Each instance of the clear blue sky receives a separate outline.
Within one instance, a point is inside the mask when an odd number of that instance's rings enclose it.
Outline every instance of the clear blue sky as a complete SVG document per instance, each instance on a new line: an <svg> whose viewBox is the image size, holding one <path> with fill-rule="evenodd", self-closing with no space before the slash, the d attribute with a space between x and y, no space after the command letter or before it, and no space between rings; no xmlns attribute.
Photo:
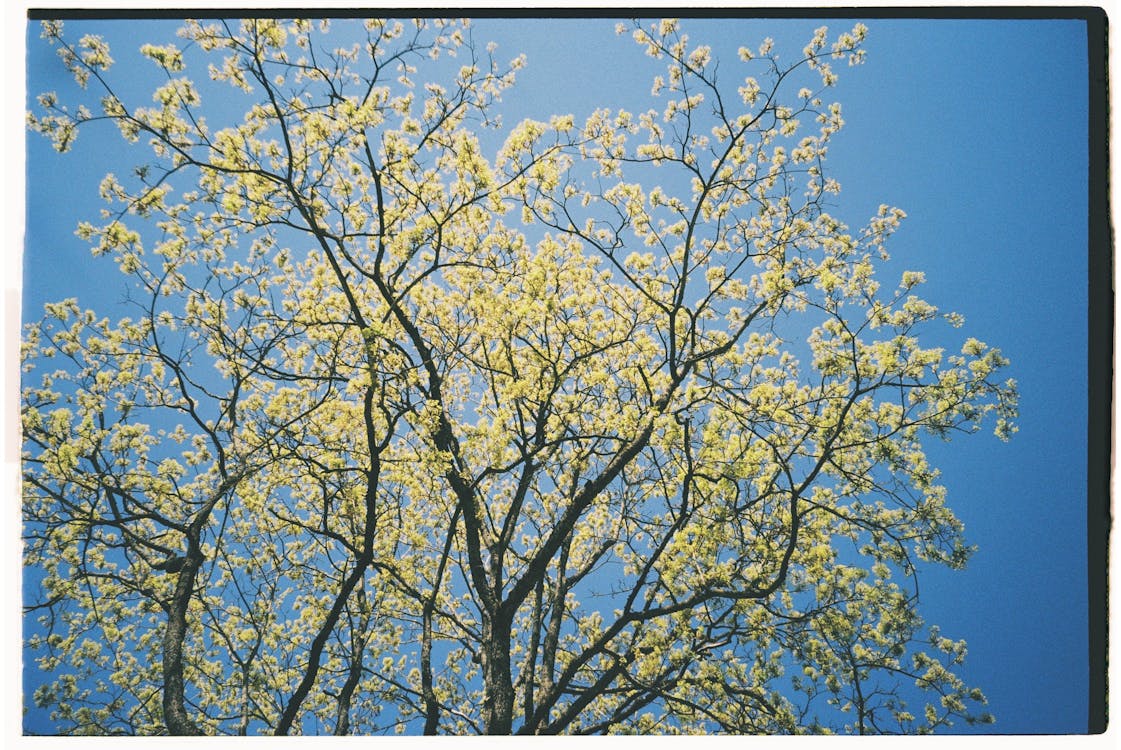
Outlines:
<svg viewBox="0 0 1121 750"><path fill-rule="evenodd" d="M1022 393L1020 433L1006 445L986 433L931 447L953 507L979 550L964 573L931 572L922 579L923 613L947 635L970 642L964 679L985 689L1000 733L1075 733L1085 731L1087 708L1086 570L1087 72L1085 24L1079 21L1010 21L868 20L867 64L842 71L835 95L843 104L847 125L831 147L828 167L844 186L834 213L858 227L883 203L899 206L910 215L891 246L894 268L926 271L924 297L944 310L962 312L967 322L962 332L998 346L1009 356ZM93 260L72 231L79 220L98 215L97 184L106 171L125 171L120 138L111 128L84 131L73 153L59 157L38 135L28 141L28 245L25 260L24 315L37 317L43 301L72 295L111 314L121 279L110 259ZM612 20L507 21L494 19L475 23L477 40L497 39L503 52L527 52L529 64L514 92L506 96L508 120L572 112L578 118L599 106L646 109L650 70L628 40L615 38ZM732 50L772 35L778 49L798 53L817 25L849 29L851 20L685 22L690 37ZM70 34L103 33L113 46L118 76L128 76L135 51L142 41L172 40L174 24L70 22ZM29 29L29 93L66 88L53 54Z"/></svg>

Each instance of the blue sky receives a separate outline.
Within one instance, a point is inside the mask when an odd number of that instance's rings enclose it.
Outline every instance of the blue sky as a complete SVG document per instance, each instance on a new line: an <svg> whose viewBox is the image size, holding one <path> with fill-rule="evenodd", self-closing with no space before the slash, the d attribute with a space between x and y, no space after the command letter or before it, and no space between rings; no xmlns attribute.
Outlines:
<svg viewBox="0 0 1121 750"><path fill-rule="evenodd" d="M846 127L833 143L827 166L844 187L833 212L857 228L883 203L899 206L910 216L890 246L893 258L885 279L906 268L926 272L925 299L966 316L965 334L1002 348L1021 389L1020 433L1006 445L987 432L930 447L954 508L978 550L966 572L929 571L922 580L925 616L948 636L970 642L965 681L985 689L1000 733L1074 733L1086 731L1086 573L1087 75L1085 24L1080 21L981 21L869 19L868 60L862 67L842 70L835 97L843 103ZM94 260L72 231L79 220L97 217L97 184L107 171L125 171L120 138L108 128L83 132L73 153L59 156L38 136L28 138L27 242L24 264L24 314L35 319L44 301L70 296L113 315L121 278L110 259ZM647 108L650 73L638 48L614 35L612 20L486 20L475 24L477 40L497 39L502 53L527 52L529 64L505 102L510 111L540 119L570 111L579 119L597 106ZM772 36L778 49L797 54L817 26L850 29L852 20L686 21L682 27L693 38L731 49ZM142 42L173 37L174 25L116 22L94 24L70 21L71 36L88 30L107 35L118 61L117 75L129 73L129 57ZM29 31L29 94L65 88L53 51L38 41L34 26Z"/></svg>

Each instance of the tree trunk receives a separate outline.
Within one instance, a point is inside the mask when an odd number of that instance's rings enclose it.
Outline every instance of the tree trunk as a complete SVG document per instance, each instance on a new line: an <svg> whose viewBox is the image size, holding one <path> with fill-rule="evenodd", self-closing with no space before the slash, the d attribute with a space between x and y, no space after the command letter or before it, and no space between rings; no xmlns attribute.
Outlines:
<svg viewBox="0 0 1121 750"><path fill-rule="evenodd" d="M496 621L489 616L484 619L482 656L484 683L484 705L483 710L484 732L489 735L508 735L512 733L512 725L515 696L512 679L510 652L511 625L504 617Z"/></svg>
<svg viewBox="0 0 1121 750"><path fill-rule="evenodd" d="M423 734L429 736L437 734L439 726L439 708L433 684L433 676L431 662L431 655L433 634L432 629L432 609L430 605L433 599L429 599L426 603L422 618L421 667L421 692L425 707L425 722Z"/></svg>
<svg viewBox="0 0 1121 750"><path fill-rule="evenodd" d="M186 710L183 665L183 646L187 629L186 616L201 556L197 550L189 550L186 560L179 572L173 599L168 610L168 621L163 642L163 670L164 686L162 699L165 724L170 735L198 736L204 733L189 716Z"/></svg>
<svg viewBox="0 0 1121 750"><path fill-rule="evenodd" d="M324 620L311 645L303 677L293 694L289 699L274 731L274 735L279 736L287 735L296 721L300 707L311 691L319 672L322 656L328 641L338 622L346 603L354 589L362 579L371 559L367 557L360 557L356 562L355 567L343 582L341 588Z"/></svg>
<svg viewBox="0 0 1121 750"><path fill-rule="evenodd" d="M332 733L336 736L344 736L350 734L350 712L353 695L360 681L362 675L365 649L366 645L364 637L354 639L352 660L348 672L348 677L338 697L335 728Z"/></svg>

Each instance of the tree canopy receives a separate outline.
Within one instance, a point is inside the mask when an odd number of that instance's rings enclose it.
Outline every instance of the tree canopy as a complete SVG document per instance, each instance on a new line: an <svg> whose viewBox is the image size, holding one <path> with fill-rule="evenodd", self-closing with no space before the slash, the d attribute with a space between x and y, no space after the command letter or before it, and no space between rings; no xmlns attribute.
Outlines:
<svg viewBox="0 0 1121 750"><path fill-rule="evenodd" d="M826 149L843 124L840 105L826 98L841 66L863 60L864 25L833 36L822 27L802 49L776 52L768 39L721 61L675 20L618 25L660 68L647 112L603 106L580 123L571 114L507 123L498 115L523 62L476 41L468 20L185 21L177 43L139 47L163 81L153 90L132 90L101 37L64 35L62 22L44 22L43 35L80 86L72 101L44 92L27 122L62 151L80 147L82 130L116 126L137 157L101 183L106 210L76 228L96 256L110 256L130 282L126 310L88 310L75 298L52 303L24 332L22 413L27 646L40 677L32 698L63 732L106 734L853 732L928 732L958 721L991 721L982 692L958 676L966 648L921 619L917 581L923 565L965 566L970 551L923 443L992 425L1002 438L1013 432L1017 396L1000 351L964 335L954 351L923 344L923 332L963 322L920 298L921 271L881 284L875 272L904 213L887 205L856 231L827 212L840 187L825 171Z"/></svg>

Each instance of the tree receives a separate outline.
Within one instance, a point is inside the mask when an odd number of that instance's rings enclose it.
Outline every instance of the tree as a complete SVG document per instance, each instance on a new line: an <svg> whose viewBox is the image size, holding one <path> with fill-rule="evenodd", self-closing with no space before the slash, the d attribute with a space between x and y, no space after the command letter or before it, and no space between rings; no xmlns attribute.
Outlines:
<svg viewBox="0 0 1121 750"><path fill-rule="evenodd" d="M719 68L710 47L693 45L674 20L619 26L664 67L651 94L660 109L502 124L499 114L522 58L504 64L474 41L468 21L185 21L177 45L140 47L165 80L149 95L119 89L106 42L89 34L73 42L54 21L42 29L81 88L72 106L44 93L28 123L66 152L81 131L111 123L145 156L128 177L105 177L103 218L77 228L97 256L110 255L130 281L129 316L114 320L65 299L25 330L23 392L25 563L37 575L24 603L41 683L33 697L66 733L500 733L930 731L959 720L988 722L983 695L955 673L966 648L921 621L916 580L923 565L964 566L970 553L922 441L975 430L991 418L1001 438L1012 432L1017 398L1000 352L970 337L956 354L919 343L922 331L962 321L917 297L923 274L906 271L896 289L882 289L873 272L904 212L885 206L857 233L825 211L838 186L823 170L827 145L842 126L840 106L820 98L835 81L834 60L862 61L863 25L830 41L824 28L785 66L767 42Z"/></svg>

